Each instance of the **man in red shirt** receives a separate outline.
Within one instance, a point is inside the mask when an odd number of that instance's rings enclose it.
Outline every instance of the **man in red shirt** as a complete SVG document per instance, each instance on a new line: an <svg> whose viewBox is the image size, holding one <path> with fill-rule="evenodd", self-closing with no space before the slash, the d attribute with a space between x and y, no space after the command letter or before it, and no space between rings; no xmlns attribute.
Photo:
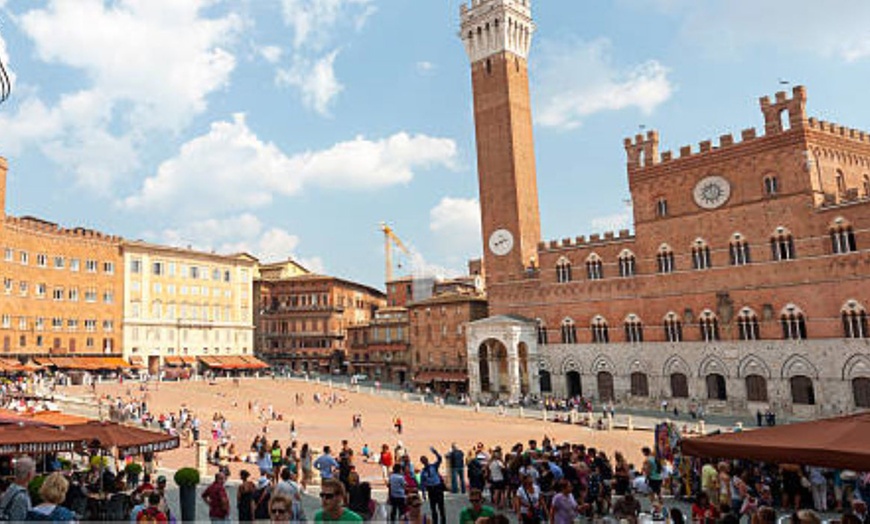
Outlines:
<svg viewBox="0 0 870 524"><path fill-rule="evenodd" d="M161 496L153 491L148 494L148 506L137 514L136 519L136 523L167 523L168 519L165 513L160 510L159 506L161 502Z"/></svg>
<svg viewBox="0 0 870 524"><path fill-rule="evenodd" d="M230 507L228 495L225 486L225 475L219 471L215 476L214 482L203 492L202 499L209 505L209 516L212 522L229 522Z"/></svg>
<svg viewBox="0 0 870 524"><path fill-rule="evenodd" d="M710 502L706 492L700 492L697 497L696 501L692 506L691 510L692 514L692 522L700 524L710 524L716 522L719 513L714 505Z"/></svg>

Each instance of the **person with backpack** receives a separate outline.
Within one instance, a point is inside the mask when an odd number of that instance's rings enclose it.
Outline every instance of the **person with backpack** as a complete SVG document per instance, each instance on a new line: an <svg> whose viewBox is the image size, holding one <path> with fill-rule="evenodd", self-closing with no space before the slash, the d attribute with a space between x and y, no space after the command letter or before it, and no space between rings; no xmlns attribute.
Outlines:
<svg viewBox="0 0 870 524"><path fill-rule="evenodd" d="M69 484L65 477L59 472L55 472L50 474L45 480L39 490L39 495L43 502L29 510L26 516L26 521L49 521L57 523L73 523L77 522L75 514L69 509L61 505L65 498Z"/></svg>
<svg viewBox="0 0 870 524"><path fill-rule="evenodd" d="M35 463L31 457L24 456L17 459L14 466L14 480L0 498L0 520L7 521L21 521L25 519L31 507L31 500L28 491L28 485L35 475Z"/></svg>
<svg viewBox="0 0 870 524"><path fill-rule="evenodd" d="M136 523L167 523L168 519L165 513L160 509L161 497L159 493L152 491L147 495L147 506L138 513L136 517Z"/></svg>

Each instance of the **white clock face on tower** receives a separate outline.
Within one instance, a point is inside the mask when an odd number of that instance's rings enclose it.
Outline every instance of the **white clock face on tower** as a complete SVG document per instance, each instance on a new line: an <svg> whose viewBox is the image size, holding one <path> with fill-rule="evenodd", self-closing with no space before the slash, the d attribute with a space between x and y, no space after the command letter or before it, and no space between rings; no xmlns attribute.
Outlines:
<svg viewBox="0 0 870 524"><path fill-rule="evenodd" d="M491 234L488 242L490 251L497 256L504 256L512 251L514 244L514 239L512 233L506 229L498 229Z"/></svg>
<svg viewBox="0 0 870 524"><path fill-rule="evenodd" d="M727 201L730 196L730 183L724 178L720 176L710 176L703 179L697 183L693 191L693 196L697 205L705 209L714 209L720 207Z"/></svg>

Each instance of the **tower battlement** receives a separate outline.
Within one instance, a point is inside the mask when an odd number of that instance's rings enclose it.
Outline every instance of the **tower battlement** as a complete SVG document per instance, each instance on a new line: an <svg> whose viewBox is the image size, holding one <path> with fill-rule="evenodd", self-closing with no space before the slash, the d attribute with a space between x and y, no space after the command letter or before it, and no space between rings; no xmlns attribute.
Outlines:
<svg viewBox="0 0 870 524"><path fill-rule="evenodd" d="M461 24L459 35L463 41L470 61L473 63L498 53L507 51L526 59L530 48L533 33L535 28L531 15L531 0L472 0L470 5L465 3L460 6Z"/></svg>
<svg viewBox="0 0 870 524"><path fill-rule="evenodd" d="M773 103L767 95L759 99L761 108L765 121L765 135L770 135L785 132L781 115L785 114L788 118L789 130L805 128L807 122L806 109L807 94L805 86L795 86L792 91L792 98L788 97L784 91L777 92Z"/></svg>
<svg viewBox="0 0 870 524"><path fill-rule="evenodd" d="M627 161L629 169L648 166L659 163L660 159L658 150L659 144L659 137L658 132L654 130L649 130L646 135L638 134L633 138L624 138L624 144L627 156Z"/></svg>
<svg viewBox="0 0 870 524"><path fill-rule="evenodd" d="M560 240L552 240L539 242L537 247L539 252L564 249L567 248L581 248L593 246L599 246L607 244L618 243L634 240L635 236L627 229L622 229L617 232L607 231L602 234L591 234L588 238L582 235L574 238L564 238Z"/></svg>
<svg viewBox="0 0 870 524"><path fill-rule="evenodd" d="M19 217L11 216L5 216L5 223L6 227L33 232L37 232L59 237L66 237L78 239L89 239L101 242L112 243L119 243L124 239L119 236L107 234L94 230L82 227L68 228L64 228L55 223L30 216Z"/></svg>

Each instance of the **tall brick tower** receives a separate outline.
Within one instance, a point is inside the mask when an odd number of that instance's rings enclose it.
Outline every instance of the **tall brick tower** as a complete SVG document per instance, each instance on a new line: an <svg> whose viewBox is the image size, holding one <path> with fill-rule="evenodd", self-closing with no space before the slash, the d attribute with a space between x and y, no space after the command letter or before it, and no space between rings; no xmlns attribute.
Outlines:
<svg viewBox="0 0 870 524"><path fill-rule="evenodd" d="M540 239L540 226L527 61L534 26L531 16L530 0L471 0L471 5L461 5L461 36L471 63L482 227L487 284L492 292L492 285L513 280L521 276L525 268L537 264L537 246Z"/></svg>

